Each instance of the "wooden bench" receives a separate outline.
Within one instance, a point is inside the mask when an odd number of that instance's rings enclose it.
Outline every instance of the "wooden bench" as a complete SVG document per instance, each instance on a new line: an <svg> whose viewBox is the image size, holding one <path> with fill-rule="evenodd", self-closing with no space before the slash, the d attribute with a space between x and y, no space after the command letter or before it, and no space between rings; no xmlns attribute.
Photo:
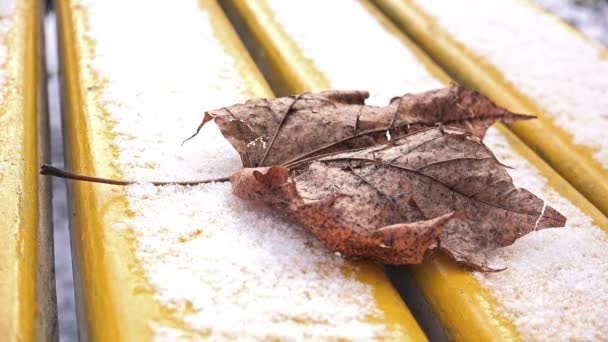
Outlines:
<svg viewBox="0 0 608 342"><path fill-rule="evenodd" d="M382 338L390 340L426 340L423 333L382 270L374 264L349 262L326 251L300 228L264 208L232 197L229 184L212 184L189 187L170 186L157 188L144 184L123 187L71 182L69 188L79 334L80 339L106 341L194 338L229 339L271 339ZM202 119L204 111L255 97L274 96L220 8L214 1L160 3L112 1L90 3L77 0L58 1L65 108L67 167L76 172L108 177L147 181L201 178L225 176L241 167L239 158L214 127L205 128L198 137L180 147L182 140L192 134Z"/></svg>
<svg viewBox="0 0 608 342"><path fill-rule="evenodd" d="M567 216L570 221L566 229L547 230L532 234L494 256L493 261L503 263L511 269L495 274L480 274L463 270L439 255L434 255L421 265L393 270L398 282L411 275L424 299L415 298L414 306L428 305L439 323L438 329L426 331L432 340L511 340L598 339L606 334L602 310L608 303L606 295L594 296L596 290L585 282L601 287L606 268L606 256L608 221L605 216L546 164L534 152L503 125L489 131L486 141L501 161L516 168L512 173L516 184L529 189L543 197ZM450 79L418 48L367 2L307 2L306 6L294 9L293 5L278 0L242 1L222 1L230 18L243 35L251 52L279 95L332 88L369 89L373 100L385 104L393 96L450 83ZM517 130L547 129L542 123L522 123ZM503 90L487 87L484 92L498 100ZM467 70L466 79L485 78L484 74ZM519 110L523 109L503 100L502 105ZM433 31L428 31L428 41L432 40ZM412 307L413 310L428 310L423 307ZM572 284L582 284L575 291ZM424 322L427 327L433 326L431 322Z"/></svg>
<svg viewBox="0 0 608 342"><path fill-rule="evenodd" d="M50 181L38 175L39 165L50 159L48 147L48 124L45 105L45 82L44 65L41 59L41 26L42 10L37 1L20 1L3 3L0 9L0 42L2 53L0 59L0 126L2 130L0 137L0 216L2 220L0 227L0 334L3 341L19 341L52 340L57 338L57 327L53 267L53 246L50 204Z"/></svg>
<svg viewBox="0 0 608 342"><path fill-rule="evenodd" d="M531 113L539 117L537 121L513 124L511 129L603 212L608 215L608 144L603 132L608 128L606 93L608 74L608 50L584 37L578 32L538 7L531 1L510 1L499 4L481 2L473 6L466 2L451 2L449 6L432 1L396 0L375 0L377 4L406 32L451 74L460 82L490 95L497 103L519 112Z"/></svg>

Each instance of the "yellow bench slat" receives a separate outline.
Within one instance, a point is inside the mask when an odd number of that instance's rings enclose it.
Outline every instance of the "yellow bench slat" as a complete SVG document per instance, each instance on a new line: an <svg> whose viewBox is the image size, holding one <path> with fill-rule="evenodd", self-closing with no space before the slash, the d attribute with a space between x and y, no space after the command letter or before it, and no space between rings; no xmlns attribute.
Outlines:
<svg viewBox="0 0 608 342"><path fill-rule="evenodd" d="M249 322L239 320L240 315L247 315L247 308L215 326L208 327L196 315L204 315L206 311L220 313L234 303L217 303L212 307L201 307L200 301L191 301L160 287L163 280L150 273L151 261L145 256L158 252L146 249L146 244L152 236L145 231L156 229L156 222L144 221L151 226L142 228L137 224L151 213L135 205L152 206L153 202L140 199L136 204L132 192L142 190L140 185L128 189L87 183L69 183L71 218L80 338L95 340L147 340L151 338L219 338L232 339L257 337L238 335L243 331L247 332ZM67 161L70 169L80 173L122 178L127 171L118 169L116 160L122 160L121 151L115 140L124 137L119 131L120 116L110 116L104 94L130 90L133 84L120 84L120 74L104 75L105 69L98 67L96 56L118 57L115 51L104 51L96 45L105 43L94 32L104 33L104 27L89 31L103 19L110 28L125 24L119 21L151 10L145 1L120 8L125 18L117 19L105 12L106 18L90 20L97 15L89 6L78 0L58 2L66 111ZM377 326L387 339L424 341L424 335L384 273L375 265L345 263L342 269L323 269L304 276L320 280L320 284L301 285L310 287L312 296L319 290L323 296L348 297L348 293L335 293L332 287L343 278L357 288L362 287L371 291L372 303L365 303L379 312L359 319L362 325ZM217 45L211 45L209 38L193 39L190 44L203 44L209 55L216 56L223 50L226 68L236 69L246 88L242 94L221 105L244 100L246 96L256 97L273 95L219 7L214 1L200 1L198 10L196 5L180 4L189 7L189 13L202 11L209 16ZM315 322L315 308L296 317L268 317L278 323L258 333L265 337L288 338L283 331L274 331L281 323L290 327L293 337L314 336L326 325L330 334L340 327L332 327L331 322ZM168 227L158 232L160 241L187 243L206 238L207 230L203 221L201 231L195 230L191 235L179 236L180 224L189 218L175 217L175 224L161 216L155 221L162 220ZM195 129L208 106L218 106L205 93L205 80L189 96L190 101L200 98L197 117L188 132L174 132L175 141L170 146L178 154L180 141ZM249 260L238 260L230 269L216 269L219 276L225 276L226 287L239 280L239 267L247 269ZM217 239L224 252L213 250L208 253L223 253L228 260L243 247L235 240L233 245ZM146 150L167 149L167 142L145 140L137 145ZM292 294L294 298L277 298L286 306L302 303L305 292ZM200 259L190 261L190 265L177 264L173 267L208 267L203 250ZM208 287L203 278L200 289L190 288L217 297L221 290ZM154 254L159 257L172 257L188 247L175 243L173 252ZM190 120L180 113L184 107L165 114L173 120ZM290 259L277 255L275 263L285 268L302 266L288 264ZM202 138L198 137L184 146L195 154ZM186 60L165 61L181 73ZM142 133L126 140L123 144L134 144L148 136ZM152 178L156 168L163 168L164 159L156 159L157 166L148 167ZM289 287L291 281L282 279L280 274L275 274L279 286ZM170 83L159 97L171 95L173 89ZM262 254L266 242L255 240L255 244ZM328 254L322 257L322 263L330 264L327 260L338 258ZM195 202L198 197L184 196L184 202ZM198 203L203 211L214 203ZM233 294L238 300L250 290ZM267 288L264 295L272 297L273 288ZM167 17L173 15L171 6L166 6ZM163 279L168 282L186 282L181 279ZM140 20L143 31L150 22ZM339 309L341 302L326 303ZM234 89L219 89L229 94L235 93ZM157 210L170 210L171 203ZM150 73L162 72L157 70L151 64ZM209 63L204 58L193 62ZM170 193L172 188L157 190ZM143 35L142 40L156 38ZM220 217L208 219L222 222ZM217 274L208 274L208 278L215 278ZM143 125L140 130L153 129ZM136 112L124 114L136 117ZM270 226L277 225L266 218ZM242 226L243 231L254 228ZM122 68L115 73L127 72ZM133 97L144 95L134 92ZM158 245L159 250L168 246ZM193 51L181 51L185 55ZM360 306L361 311L370 309ZM161 117L152 120L166 120Z"/></svg>
<svg viewBox="0 0 608 342"><path fill-rule="evenodd" d="M45 110L45 75L40 57L41 45L41 10L38 2L16 1L2 6L1 20L3 29L0 41L3 46L2 77L0 96L0 125L3 131L0 137L0 214L2 220L0 227L0 334L3 340L13 341L51 340L57 337L57 329L53 271L52 240L52 227L50 219L50 181L43 179L37 174L40 165L48 159L48 123Z"/></svg>
<svg viewBox="0 0 608 342"><path fill-rule="evenodd" d="M576 115L577 113L553 113L543 101L543 97L550 97L554 91L566 84L556 84L542 88L534 84L538 77L534 71L536 63L551 65L560 51L546 51L543 56L531 54L526 47L531 45L544 46L547 39L558 39L554 36L542 36L542 26L523 35L511 35L507 29L491 44L508 45L509 49L504 52L514 59L518 56L527 56L529 72L524 75L513 75L507 66L495 64L491 57L480 57L481 51L472 47L468 35L455 36L445 28L450 12L446 7L443 13L427 13L412 0L376 0L377 5L391 17L399 27L409 34L460 82L488 94L499 104L517 112L529 113L539 116L538 120L513 124L510 128L537 153L602 211L608 215L608 161L602 162L597 156L601 147L576 143L572 127L558 125L556 115ZM563 43L561 49L574 49L584 45L584 59L571 59L571 65L596 63L596 72L606 74L608 50L585 39L581 34L528 1L514 2L515 6L538 19L538 25L549 25L553 35L559 35ZM478 9L462 21L462 25L475 25L480 32L484 30L481 17L499 23L511 20L508 13L485 14ZM571 76L566 83L578 86L584 90L586 73ZM599 116L584 123L590 131L603 122L604 128L606 120ZM577 94L573 91L558 98L554 101L570 103ZM511 78L533 90L535 94L528 94L512 82ZM553 74L563 74L569 67L558 63ZM577 104L575 111L588 111ZM596 58L596 62L589 62L591 58ZM594 65L585 65L588 70ZM604 64L603 68L599 68L600 63ZM461 6L469 6L463 2ZM607 152L603 150L604 158Z"/></svg>
<svg viewBox="0 0 608 342"><path fill-rule="evenodd" d="M400 81L386 85L377 85L387 79L385 72L376 65L386 64L391 66L390 72L403 73L403 78L411 77L411 87L434 86L421 72L434 79L437 84L449 84L449 77L439 69L425 54L403 35L372 6L364 1L359 3L369 12L353 14L341 7L339 13L327 7L327 3L308 1L309 11L291 8L278 0L274 2L264 0L243 2L234 0L223 2L225 10L237 27L241 27L252 54L269 77L271 84L281 95L306 91L321 91L339 85L343 87L370 90L371 94L385 92L386 99L412 90L404 87ZM483 286L472 273L463 270L442 256L434 255L422 264L408 268L414 279L450 337L456 340L520 340L519 333L514 323L503 314L504 310L487 288ZM592 205L503 126L499 124L498 131L508 142L512 154L526 158L547 181L549 189L553 189L593 219L594 223L604 231L608 231L608 220ZM328 62L328 56L332 56L359 77L336 75L333 80L328 70L320 71ZM395 48L386 51L379 48L388 39L381 35L391 35L401 44L411 51L409 55ZM381 22L385 32L380 35L374 35L365 15L371 15ZM364 64L352 51L359 51L365 55L365 49L370 49L368 64ZM328 40L327 51L311 45L322 39ZM398 63L393 64L385 59L392 52L397 53ZM352 41L344 36L345 43L335 38L341 34L350 34L358 39ZM310 13L319 13L328 11L328 17L311 17ZM372 36L358 35L357 26ZM353 2L336 6L358 6ZM286 13L290 10L295 11L290 18ZM339 30L331 25L341 25ZM333 23L332 16L339 19ZM372 86L384 87L375 90ZM345 80L352 82L344 85Z"/></svg>

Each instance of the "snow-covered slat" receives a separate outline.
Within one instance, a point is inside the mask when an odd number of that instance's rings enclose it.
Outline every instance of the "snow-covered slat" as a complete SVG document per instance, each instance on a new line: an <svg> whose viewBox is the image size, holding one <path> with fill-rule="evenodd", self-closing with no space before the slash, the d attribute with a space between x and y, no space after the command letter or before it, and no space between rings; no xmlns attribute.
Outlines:
<svg viewBox="0 0 608 342"><path fill-rule="evenodd" d="M72 182L69 187L80 338L85 340L116 341L176 340L208 338L212 340L295 340L356 339L425 340L424 335L380 266L349 262L328 252L300 227L264 206L245 202L231 195L229 183L157 187L144 183L148 180L188 180L223 177L242 167L238 155L213 124L206 126L196 138L181 146L182 141L196 130L206 110L273 95L216 1L100 1L58 0L64 82L67 165L73 171L107 177L141 180L141 184L124 187Z"/></svg>
<svg viewBox="0 0 608 342"><path fill-rule="evenodd" d="M41 27L42 10L38 1L16 0L0 2L0 128L0 228L0 337L4 341L52 340L57 337L56 309L55 304L52 249L53 245L50 215L50 181L38 175L39 166L48 160L48 124L45 105L45 78L41 53L42 34Z"/></svg>
<svg viewBox="0 0 608 342"><path fill-rule="evenodd" d="M537 115L539 120L516 123L510 127L518 136L603 212L608 215L608 141L604 133L608 130L608 49L588 39L568 25L534 4L531 0L512 0L496 2L479 0L442 1L438 0L376 0L377 5L381 8L455 78L464 84L490 94L496 102L515 111Z"/></svg>
<svg viewBox="0 0 608 342"><path fill-rule="evenodd" d="M418 303L426 301L441 326L434 330L426 321L427 332L432 339L449 337L455 340L597 340L608 333L605 327L608 286L605 275L608 271L608 220L600 212L507 129L502 124L489 130L486 141L501 161L516 168L510 171L516 185L527 188L537 194L568 217L568 228L544 230L530 234L511 246L496 252L491 258L493 265L510 267L506 271L488 274L465 271L440 255L432 255L423 264L395 270L396 278L403 278L407 269L423 298L415 298ZM278 0L236 1L223 1L226 12L245 37L253 56L270 78L272 86L282 94L324 90L329 88L370 90L372 103L382 104L403 93L421 91L446 85L451 81L426 55L402 34L368 2L338 1L310 1L300 3Z"/></svg>

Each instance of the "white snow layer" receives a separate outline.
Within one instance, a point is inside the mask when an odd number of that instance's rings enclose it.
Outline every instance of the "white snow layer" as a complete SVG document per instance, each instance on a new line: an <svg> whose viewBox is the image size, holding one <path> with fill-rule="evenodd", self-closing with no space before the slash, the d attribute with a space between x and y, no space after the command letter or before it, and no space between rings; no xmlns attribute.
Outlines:
<svg viewBox="0 0 608 342"><path fill-rule="evenodd" d="M14 14L16 6L16 0L0 0L0 18L4 18L12 16Z"/></svg>
<svg viewBox="0 0 608 342"><path fill-rule="evenodd" d="M136 238L136 255L160 303L177 311L190 330L187 335L152 322L157 339L182 339L193 332L205 334L214 339L286 340L299 339L331 339L364 340L381 337L385 330L382 313L376 308L372 288L356 280L355 266L331 254L298 226L265 207L237 199L231 193L229 183L185 187L175 186L156 187L146 184L128 186L126 197L134 217L115 223L116 227L130 227ZM89 17L90 30L87 35L95 41L95 56L90 66L107 83L103 87L100 103L113 120L114 145L120 151L115 164L126 179L153 180L180 180L214 178L228 175L242 166L237 154L212 123L197 138L180 147L181 141L193 133L206 110L244 101L249 95L232 59L216 37L207 15L195 0L174 2L138 0L105 0L82 3ZM369 323L370 317L380 323Z"/></svg>
<svg viewBox="0 0 608 342"><path fill-rule="evenodd" d="M557 125L572 135L575 143L591 148L596 159L608 170L608 139L604 136L608 129L608 56L606 50L602 50L563 25L559 25L555 18L536 10L524 1L511 0L505 1L463 0L454 1L436 0L420 0L414 2L436 19L438 23L458 41L463 42L468 49L488 62L499 70L505 78L547 111Z"/></svg>
<svg viewBox="0 0 608 342"><path fill-rule="evenodd" d="M324 74L334 89L357 89L370 91L370 98L366 103L376 105L386 105L392 97L404 95L407 91L413 93L441 87L441 83L432 76L426 68L416 61L416 57L410 49L391 33L359 3L351 0L308 0L305 5L299 5L293 1L269 0L267 2L276 19L290 38L297 44L303 55L311 61L320 72Z"/></svg>
<svg viewBox="0 0 608 342"><path fill-rule="evenodd" d="M366 315L378 315L370 289L340 271L353 266L331 255L300 229L262 207L232 198L228 184L213 184L194 187L155 187L145 184L128 187L129 206L137 215L127 223L137 236L139 258L152 285L157 288L157 299L169 307L192 311L184 317L190 328L221 338L313 338L340 337L349 339L375 337L382 333L382 327L364 323ZM90 4L91 34L97 44L93 66L107 81L102 102L115 120L116 145L120 152L116 165L128 179L188 179L224 176L241 166L238 156L224 140L214 125L204 129L200 137L180 148L181 138L188 136L200 121L204 110L243 100L247 94L233 63L216 40L205 13L198 10L195 2L174 3L170 8L147 0L145 16L140 10L144 2L123 2L116 0ZM536 231L492 256L493 264L509 266L509 270L494 274L476 274L483 285L489 289L526 340L594 340L608 335L605 323L608 319L608 238L577 208L550 188L536 169L514 151L496 130L489 130L487 142L501 160L517 169L510 172L517 184L541 196L568 217L568 228ZM384 103L392 96L441 86L396 37L390 35L356 3L341 1L323 2L324 11L315 10L320 1L294 9L281 0L268 2L289 35L336 88L372 89L374 103ZM507 2L492 2L496 14L509 13L513 24L493 21L477 34L493 59L508 54L513 33L495 34L503 25L518 33L518 24L527 27L519 40L527 41L524 53L496 64L509 66L510 79L552 111L557 120L567 120L573 130L582 129L575 122L590 122L599 130L606 123L596 117L606 92L605 63L591 57L588 46L574 38L565 40L569 48L551 48L562 41L562 30L538 21L547 19ZM159 339L184 337L170 328L155 326ZM541 58L545 51L556 51L552 64ZM537 51L539 33L547 47ZM456 16L459 10L449 2L443 2ZM330 19L339 10L340 26ZM132 26L131 16L138 15L140 23ZM522 61L536 63L524 71ZM580 60L571 64L572 53ZM585 90L571 89L571 83Z"/></svg>
<svg viewBox="0 0 608 342"><path fill-rule="evenodd" d="M501 162L514 168L509 171L516 186L527 189L543 199L568 218L566 227L542 230L531 233L518 240L511 246L498 250L490 259L491 264L508 267L506 271L495 273L475 273L483 285L487 287L502 307L501 312L514 323L524 340L547 341L600 341L608 335L608 234L593 224L593 220L570 202L547 185L547 181L536 168L512 149L504 137L491 128L484 140Z"/></svg>
<svg viewBox="0 0 608 342"><path fill-rule="evenodd" d="M547 181L530 163L516 152L496 129L489 129L486 142L502 162L515 168L509 171L516 185L532 191L568 217L567 228L543 230L528 235L509 247L496 252L489 261L498 266L509 266L508 271L492 274L477 274L477 278L493 295L500 304L502 313L514 322L525 340L597 340L608 335L608 271L608 235L594 225L592 219L548 186ZM390 34L357 3L348 1L311 1L295 10L291 1L269 0L269 4L277 19L302 52L325 76L334 88L358 88L370 90L378 104L386 103L386 99L399 94L433 89L442 86L402 43ZM489 33L486 42L501 53L506 53L502 38L495 41ZM592 84L604 83L588 70L585 74ZM506 6L501 2L487 2L500 9ZM496 22L487 30L497 30L503 23ZM576 91L588 101L594 96ZM561 102L564 106L572 101L570 96ZM594 108L592 103L585 102L584 109ZM336 12L340 18L339 26L335 22ZM442 5L451 7L450 2L446 1ZM516 15L509 20L519 21ZM596 91L606 91L605 87ZM582 77L579 82L586 83Z"/></svg>

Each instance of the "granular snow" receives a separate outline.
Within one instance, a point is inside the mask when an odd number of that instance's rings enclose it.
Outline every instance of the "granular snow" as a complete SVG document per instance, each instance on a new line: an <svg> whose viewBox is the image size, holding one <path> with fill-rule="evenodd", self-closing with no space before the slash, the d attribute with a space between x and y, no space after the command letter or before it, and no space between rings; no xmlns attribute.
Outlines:
<svg viewBox="0 0 608 342"><path fill-rule="evenodd" d="M533 232L516 241L513 245L496 251L490 258L490 264L509 267L506 271L495 273L476 273L477 277L503 307L499 310L514 323L524 340L551 341L599 341L608 335L608 234L593 224L593 220L570 202L547 185L547 181L534 166L515 152L497 130L491 128L484 140L501 162L514 168L509 171L516 186L526 188L543 199L568 218L566 227Z"/></svg>
<svg viewBox="0 0 608 342"><path fill-rule="evenodd" d="M514 323L525 340L595 340L608 335L608 309L608 235L594 225L592 219L548 186L547 181L535 168L512 148L498 130L490 128L485 141L501 161L515 168L509 171L516 185L527 189L543 198L568 218L567 228L543 230L529 234L511 246L496 252L489 261L497 266L509 266L508 270L498 273L476 275L484 287L488 289L500 304L499 310ZM356 2L311 2L295 11L286 1L269 0L270 7L290 38L307 58L319 69L334 87L370 89L377 99L385 99L405 91L422 91L442 86L401 42L389 35ZM339 11L340 25L335 25L335 16ZM491 2L493 6L502 7L496 2ZM309 25L313 17L315 26ZM366 50L366 44L374 46ZM600 82L594 76L592 82ZM415 81L414 86L407 81Z"/></svg>
<svg viewBox="0 0 608 342"><path fill-rule="evenodd" d="M229 183L187 187L175 186L158 187L142 184L127 186L126 195L133 217L112 225L120 229L128 225L136 238L136 255L150 284L155 288L155 297L162 304L175 310L191 332L217 339L369 339L381 337L385 330L382 313L376 308L372 288L355 279L357 266L331 254L298 226L265 207L239 200L232 195ZM233 60L216 37L206 12L194 1L173 2L105 0L96 2L81 2L90 19L88 36L95 41L95 54L90 66L104 81L100 103L112 119L114 143L119 153L115 165L126 179L149 180L174 180L201 179L225 176L242 167L239 157L214 124L207 125L197 138L180 147L182 139L191 135L202 119L204 111L242 101L250 96ZM158 339L179 339L187 336L155 322L149 322Z"/></svg>
<svg viewBox="0 0 608 342"><path fill-rule="evenodd" d="M370 288L347 276L353 266L329 254L314 239L267 208L233 198L228 184L211 184L192 187L157 187L141 184L128 187L129 208L137 214L127 223L137 236L138 256L160 302L183 313L189 327L218 338L279 338L283 339L340 337L348 339L370 338L382 333L382 327L366 323L366 316L378 316ZM115 121L116 146L120 151L116 165L128 179L185 179L224 176L241 167L238 156L212 124L205 128L198 139L179 148L182 137L187 137L201 120L203 110L242 100L248 95L232 62L216 39L205 15L194 3L178 2L169 7L155 2L123 2L117 0L94 3L88 7L91 20L91 35L97 44L93 68L109 82L104 89L103 104ZM517 185L535 192L568 217L568 228L537 231L492 255L493 264L510 266L506 272L475 275L500 303L501 311L515 323L524 339L595 339L608 334L605 330L607 298L608 251L606 234L593 225L592 220L546 185L546 180L525 160L516 154L497 131L489 130L487 142L501 160L517 169L511 172ZM283 1L270 1L271 7L287 32L329 80L333 87L371 89L377 104L401 92L426 90L440 85L397 39L391 36L356 3L323 2L324 10L315 12L313 4L293 10L282 9ZM182 332L152 324L158 338L185 338ZM581 103L565 96L559 108L590 108L588 94ZM340 10L340 26L329 20L327 5ZM586 72L591 84L600 85L598 78ZM142 20L135 28L130 19L136 14ZM376 44L374 49L367 49L361 41ZM541 62L538 80L546 76ZM495 36L486 33L490 46ZM158 18L163 18L165 25L158 25ZM560 71L571 75L567 67ZM146 16L139 10L145 5Z"/></svg>
<svg viewBox="0 0 608 342"><path fill-rule="evenodd" d="M316 0L307 1L305 6L299 6L294 11L294 2L279 0L267 0L269 8L286 33L297 45L302 54L311 61L319 71L325 75L334 89L353 89L370 90L370 98L367 103L375 105L386 105L392 97L399 96L407 92L415 93L443 86L416 58L413 52L366 10L361 3L348 0L334 0L330 1Z"/></svg>
<svg viewBox="0 0 608 342"><path fill-rule="evenodd" d="M544 109L557 125L573 136L574 142L592 149L597 160L608 170L608 140L604 137L608 129L608 56L595 45L570 30L564 25L559 25L554 18L535 9L524 1L503 1L463 0L457 1L425 0L414 2L431 16L458 41L462 42L473 53L484 59L501 72L503 76Z"/></svg>

